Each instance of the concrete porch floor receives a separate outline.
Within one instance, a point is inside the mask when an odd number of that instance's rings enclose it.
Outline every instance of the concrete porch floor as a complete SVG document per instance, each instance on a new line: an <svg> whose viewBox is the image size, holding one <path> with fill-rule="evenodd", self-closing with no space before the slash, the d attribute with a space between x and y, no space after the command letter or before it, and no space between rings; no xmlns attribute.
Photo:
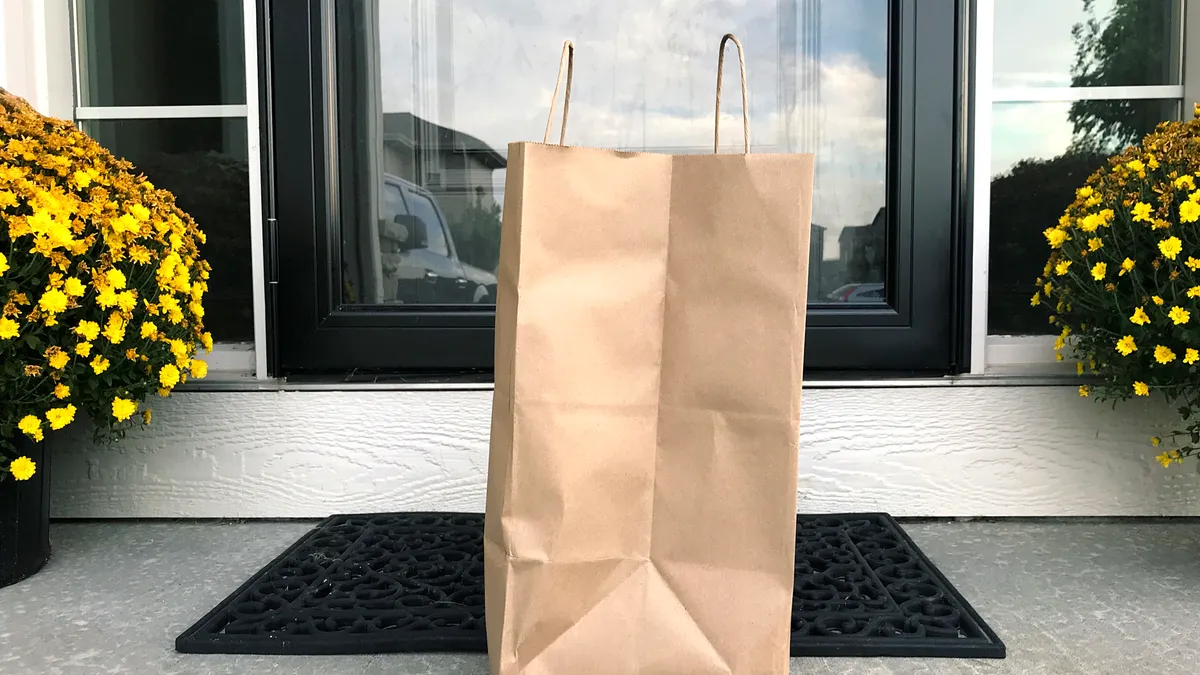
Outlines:
<svg viewBox="0 0 1200 675"><path fill-rule="evenodd" d="M1053 675L1127 673L1196 674L1200 651L1193 626L1200 613L1200 523L1192 521L905 522L905 529L1008 644L1006 660L882 659L793 659L790 673L812 675L948 675L966 673ZM62 522L52 528L55 556L43 573L0 592L0 675L75 675L112 674L199 675L486 675L486 658L480 655L297 657L177 654L172 648L175 637L312 526L312 522Z"/></svg>

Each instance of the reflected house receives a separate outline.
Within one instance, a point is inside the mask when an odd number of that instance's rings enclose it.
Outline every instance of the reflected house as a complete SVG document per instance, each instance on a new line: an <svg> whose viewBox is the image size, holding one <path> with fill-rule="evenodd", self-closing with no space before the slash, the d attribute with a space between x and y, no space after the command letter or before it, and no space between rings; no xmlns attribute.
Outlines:
<svg viewBox="0 0 1200 675"><path fill-rule="evenodd" d="M886 266L887 223L886 209L880 208L870 224L843 228L838 241L841 261L843 265L842 283L883 283Z"/></svg>
<svg viewBox="0 0 1200 675"><path fill-rule="evenodd" d="M458 223L469 206L475 205L486 209L498 205L493 173L506 168L507 160L484 141L463 132L438 125L407 112L383 113L383 169L385 173L402 177L432 192L451 224Z"/></svg>
<svg viewBox="0 0 1200 675"><path fill-rule="evenodd" d="M815 299L824 293L821 276L823 267L824 246L827 227L812 222L810 230L810 240L808 282L808 292L810 299Z"/></svg>

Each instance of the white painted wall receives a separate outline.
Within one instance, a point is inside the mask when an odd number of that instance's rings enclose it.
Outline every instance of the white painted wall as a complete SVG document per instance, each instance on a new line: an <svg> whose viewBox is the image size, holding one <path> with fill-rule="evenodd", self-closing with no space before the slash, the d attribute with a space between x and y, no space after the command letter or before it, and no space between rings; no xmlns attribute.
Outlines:
<svg viewBox="0 0 1200 675"><path fill-rule="evenodd" d="M54 515L58 517L319 517L334 512L409 509L483 510L491 392L367 391L341 392L182 393L167 401L155 400L155 426L114 448L91 449L85 429L53 440ZM1144 402L1109 408L1078 398L1075 387L951 387L807 389L803 409L799 511L885 510L900 516L1200 515L1200 478L1190 464L1165 470L1153 462L1147 438L1175 421L1169 408ZM40 111L71 118L73 97L68 0L0 0L0 85L28 98ZM973 373L990 372L995 362L1049 356L1040 345L1015 345L1024 352L999 360L1014 345L985 345L985 322L979 313ZM253 62L248 64L248 89L257 91ZM254 353L259 374L265 372L265 351ZM980 272L978 296L986 299L986 275ZM254 26L247 21L247 45L254 43ZM985 248L975 253L986 262Z"/></svg>
<svg viewBox="0 0 1200 675"><path fill-rule="evenodd" d="M59 517L319 517L338 512L429 509L482 511L484 499L491 392L362 391L318 392L183 393L159 403L152 428L111 449L89 449L85 433L53 444L53 514ZM1148 437L1174 421L1171 409L1152 403L1128 403L1116 409L1079 398L1074 387L921 387L806 390L802 415L799 510L803 512L882 510L900 516L1143 516L1200 515L1200 478L1190 464L1164 469L1153 461Z"/></svg>

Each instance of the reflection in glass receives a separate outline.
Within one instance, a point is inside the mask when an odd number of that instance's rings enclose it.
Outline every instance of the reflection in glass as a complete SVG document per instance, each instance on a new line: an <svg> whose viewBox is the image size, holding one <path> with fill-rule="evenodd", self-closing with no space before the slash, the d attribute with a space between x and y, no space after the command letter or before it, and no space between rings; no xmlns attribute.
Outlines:
<svg viewBox="0 0 1200 675"><path fill-rule="evenodd" d="M1000 0L995 3L994 41L994 86L1003 88L1018 87L1084 87L1158 85L1179 84L1181 73L1181 48L1182 2L1178 0Z"/></svg>
<svg viewBox="0 0 1200 675"><path fill-rule="evenodd" d="M79 0L76 5L78 15L81 106L156 106L246 104L242 0Z"/></svg>
<svg viewBox="0 0 1200 675"><path fill-rule="evenodd" d="M577 44L567 144L666 153L711 153L716 52L721 34L735 32L746 46L753 152L814 152L817 156L812 234L811 301L880 303L884 300L888 219L886 213L888 0L781 0L746 4L697 0L684 7L670 3L597 2L563 3L552 0L349 0L336 3L338 122L343 301L352 304L494 304L508 143L541 139L564 36ZM740 152L740 134L725 131L722 152ZM735 125L741 112L733 105L724 124Z"/></svg>
<svg viewBox="0 0 1200 675"><path fill-rule="evenodd" d="M1074 198L1075 190L1113 154L1124 149L1134 139L1139 140L1163 120L1178 119L1181 110L1179 101L1137 100L1129 101L1088 101L1087 115L1078 115L1077 103L1047 103L996 104L993 109L993 151L991 193L988 333L1010 335L1054 334L1044 308L1031 308L1029 302L1049 251L1042 231L1055 224ZM1088 115L1118 121L1107 134L1093 135L1089 131L1096 127Z"/></svg>
<svg viewBox="0 0 1200 675"><path fill-rule="evenodd" d="M83 123L83 130L116 155L130 161L156 185L174 193L179 207L191 215L207 236L207 243L201 246L200 252L212 266L209 292L205 298L205 323L215 340L223 342L250 342L254 338L251 263L249 177L246 122L242 119L201 119L90 120Z"/></svg>

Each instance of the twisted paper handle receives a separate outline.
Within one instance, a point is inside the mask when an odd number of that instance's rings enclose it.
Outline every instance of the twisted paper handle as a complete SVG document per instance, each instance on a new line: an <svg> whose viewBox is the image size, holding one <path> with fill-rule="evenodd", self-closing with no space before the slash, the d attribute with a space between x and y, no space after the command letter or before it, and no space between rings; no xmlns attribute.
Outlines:
<svg viewBox="0 0 1200 675"><path fill-rule="evenodd" d="M573 73L573 66L574 46L570 40L565 40L564 45L549 114L543 140L543 143L548 143L553 123L556 104L564 71L566 72L566 87L560 134L559 145L563 145L565 141L565 135L570 98Z"/></svg>
<svg viewBox="0 0 1200 675"><path fill-rule="evenodd" d="M748 154L750 146L749 139L748 100L745 63L743 49L739 40L732 34L725 34L720 42L716 89L716 111L714 137L714 153L719 152L720 112L720 105L721 101L723 69L726 44L731 41L736 46L740 70L743 121L744 143L744 152Z"/></svg>

